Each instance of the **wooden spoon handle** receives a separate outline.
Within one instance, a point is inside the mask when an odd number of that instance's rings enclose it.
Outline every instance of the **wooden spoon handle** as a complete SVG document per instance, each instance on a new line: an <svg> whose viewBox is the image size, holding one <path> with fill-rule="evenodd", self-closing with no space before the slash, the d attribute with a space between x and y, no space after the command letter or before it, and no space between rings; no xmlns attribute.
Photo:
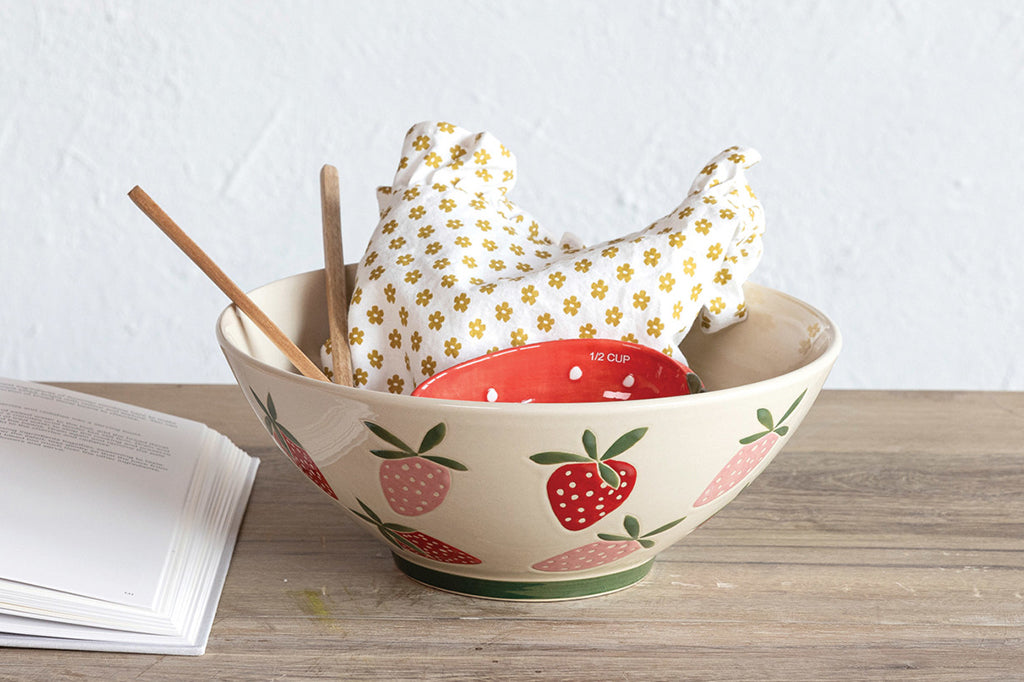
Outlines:
<svg viewBox="0 0 1024 682"><path fill-rule="evenodd" d="M213 261L139 186L135 186L128 194L135 204L226 294L230 300L250 318L256 325L288 358L297 369L306 377L327 382L327 378L320 370L284 333Z"/></svg>
<svg viewBox="0 0 1024 682"><path fill-rule="evenodd" d="M347 326L348 299L346 289L345 268L342 241L340 211L340 195L337 169L330 165L323 165L320 176L323 238L325 259L325 271L329 327L331 342L331 355L333 366L333 379L335 383L352 386L352 369Z"/></svg>

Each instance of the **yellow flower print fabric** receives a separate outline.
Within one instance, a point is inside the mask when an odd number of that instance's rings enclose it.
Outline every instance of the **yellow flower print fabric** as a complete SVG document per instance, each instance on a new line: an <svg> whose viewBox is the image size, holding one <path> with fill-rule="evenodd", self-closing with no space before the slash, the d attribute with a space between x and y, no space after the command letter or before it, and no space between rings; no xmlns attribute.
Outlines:
<svg viewBox="0 0 1024 682"><path fill-rule="evenodd" d="M746 315L742 285L762 257L763 208L748 185L744 172L759 160L756 150L733 147L716 156L702 168L681 206L643 229L589 248L569 236L557 240L508 197L517 179L514 155L489 133L474 133L448 123L426 122L414 125L406 135L394 184L377 190L381 218L360 263L349 312L350 340L355 386L404 394L437 371L501 348L563 338L615 338L649 345L683 361L678 344L695 323L710 333L741 320ZM325 367L331 368L326 347L322 353Z"/></svg>

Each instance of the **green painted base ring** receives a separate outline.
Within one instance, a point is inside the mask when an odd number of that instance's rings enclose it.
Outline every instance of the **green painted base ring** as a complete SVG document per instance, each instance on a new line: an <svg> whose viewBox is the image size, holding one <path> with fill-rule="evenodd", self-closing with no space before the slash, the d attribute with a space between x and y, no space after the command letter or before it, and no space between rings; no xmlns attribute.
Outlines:
<svg viewBox="0 0 1024 682"><path fill-rule="evenodd" d="M629 587L644 578L652 568L654 559L620 572L595 577L543 582L492 580L456 575L431 569L409 561L393 552L394 560L398 568L409 577L421 583L438 589L469 596L503 600L528 601L548 601L574 599L602 595Z"/></svg>

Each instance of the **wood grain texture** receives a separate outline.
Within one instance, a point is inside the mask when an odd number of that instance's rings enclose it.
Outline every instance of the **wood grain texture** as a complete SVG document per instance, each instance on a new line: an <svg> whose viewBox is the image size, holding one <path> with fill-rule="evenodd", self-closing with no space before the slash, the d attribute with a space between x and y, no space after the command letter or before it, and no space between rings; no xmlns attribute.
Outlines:
<svg viewBox="0 0 1024 682"><path fill-rule="evenodd" d="M72 385L68 387L205 421L263 460L205 656L195 658L21 650L0 651L0 678L24 680L83 679L147 679L616 680L1021 680L1024 668L1024 393L960 393L824 392L799 431L764 474L705 526L659 556L651 575L636 587L604 597L561 603L519 604L460 597L423 587L397 573L385 548L351 521L277 451L235 386Z"/></svg>

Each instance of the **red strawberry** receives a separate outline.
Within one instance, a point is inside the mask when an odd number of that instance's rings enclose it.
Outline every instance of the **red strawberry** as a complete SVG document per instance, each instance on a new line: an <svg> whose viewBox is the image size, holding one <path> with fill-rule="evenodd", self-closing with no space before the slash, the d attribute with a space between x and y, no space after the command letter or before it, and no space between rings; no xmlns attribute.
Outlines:
<svg viewBox="0 0 1024 682"><path fill-rule="evenodd" d="M639 521L631 515L627 515L623 523L627 536L602 533L598 534L598 541L576 548L534 564L533 569L546 572L567 572L585 570L614 562L638 550L651 548L655 544L649 537L665 531L683 521L685 517L678 519L641 536Z"/></svg>
<svg viewBox="0 0 1024 682"><path fill-rule="evenodd" d="M778 422L774 423L771 413L767 408L757 409L757 419L766 429L738 441L743 446L730 460L709 484L693 504L694 507L702 506L716 499L738 485L772 450L778 440L788 432L789 427L782 424L793 412L806 393L806 389L796 399Z"/></svg>
<svg viewBox="0 0 1024 682"><path fill-rule="evenodd" d="M411 550L420 555L433 560L444 563L469 565L480 564L481 560L463 551L433 537L418 531L413 531L407 529L394 531L407 543L411 543ZM406 527L392 526L397 529Z"/></svg>
<svg viewBox="0 0 1024 682"><path fill-rule="evenodd" d="M645 427L632 430L618 438L603 455L598 456L595 436L589 429L584 432L582 439L586 455L563 452L543 452L530 456L531 461L541 464L563 464L549 478L546 486L549 503L559 523L568 530L580 530L590 526L620 506L632 492L637 477L634 465L613 459L637 443L647 431Z"/></svg>
<svg viewBox="0 0 1024 682"><path fill-rule="evenodd" d="M423 454L439 444L445 438L446 428L444 423L437 424L425 434L418 450L413 450L401 440L382 427L369 421L364 421L365 426L381 439L398 448L397 450L370 450L374 455L386 460L380 467L379 476L382 489L389 504L394 511L406 516L414 516L426 513L438 507L444 500L449 491L451 480L449 469L465 472L468 468L456 461L444 457Z"/></svg>
<svg viewBox="0 0 1024 682"><path fill-rule="evenodd" d="M277 420L277 412L271 396L268 392L266 406L253 391L254 396L264 414L264 425L280 448L302 472L325 492L335 499L339 499L306 450L301 446L296 438L281 424Z"/></svg>
<svg viewBox="0 0 1024 682"><path fill-rule="evenodd" d="M444 563L469 565L482 563L481 560L455 547L422 532L402 525L391 523L386 523L371 509L363 501L356 499L362 508L362 512L350 509L357 516L376 527L383 537L398 548L432 560Z"/></svg>

